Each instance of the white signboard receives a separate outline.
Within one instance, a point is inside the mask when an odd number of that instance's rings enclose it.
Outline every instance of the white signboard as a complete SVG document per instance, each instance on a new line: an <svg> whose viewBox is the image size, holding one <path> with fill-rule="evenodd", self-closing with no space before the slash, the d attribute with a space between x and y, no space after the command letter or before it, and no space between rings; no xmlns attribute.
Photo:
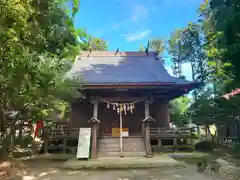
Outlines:
<svg viewBox="0 0 240 180"><path fill-rule="evenodd" d="M128 137L129 135L128 131L123 131L122 133L121 131L122 137Z"/></svg>
<svg viewBox="0 0 240 180"><path fill-rule="evenodd" d="M77 159L82 159L89 158L90 143L91 137L91 128L80 128L79 131L78 145L77 154Z"/></svg>

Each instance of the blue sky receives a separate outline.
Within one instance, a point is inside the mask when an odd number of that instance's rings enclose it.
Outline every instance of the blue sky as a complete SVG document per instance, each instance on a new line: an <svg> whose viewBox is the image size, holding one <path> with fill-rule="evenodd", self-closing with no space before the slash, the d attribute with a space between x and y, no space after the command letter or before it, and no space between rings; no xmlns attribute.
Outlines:
<svg viewBox="0 0 240 180"><path fill-rule="evenodd" d="M160 37L167 41L170 35L175 29L184 27L190 22L196 21L198 16L197 11L198 7L204 0L80 0L80 11L76 16L75 23L76 27L86 28L88 33L101 38L107 41L110 50L114 51L118 48L122 51L127 51L138 50L140 45L146 46L148 40L156 37ZM191 79L191 74L189 71L190 66L186 63L183 67L184 74L187 76L187 79Z"/></svg>

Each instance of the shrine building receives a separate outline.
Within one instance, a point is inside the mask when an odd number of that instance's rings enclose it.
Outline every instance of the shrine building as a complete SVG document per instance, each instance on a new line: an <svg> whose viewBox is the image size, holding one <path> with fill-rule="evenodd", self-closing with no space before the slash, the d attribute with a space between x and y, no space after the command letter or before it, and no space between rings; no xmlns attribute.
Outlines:
<svg viewBox="0 0 240 180"><path fill-rule="evenodd" d="M150 133L150 128L169 128L170 123L169 106L169 102L173 99L181 96L198 87L198 83L192 82L184 79L171 76L164 67L162 58L158 57L157 53L153 52L110 52L95 51L91 52L82 52L75 61L70 73L73 75L81 75L83 78L83 86L81 91L84 95L84 99L73 101L71 109L71 121L69 128L92 127L91 153L93 158L105 156L120 156L122 157L134 155L147 155L151 154Z"/></svg>

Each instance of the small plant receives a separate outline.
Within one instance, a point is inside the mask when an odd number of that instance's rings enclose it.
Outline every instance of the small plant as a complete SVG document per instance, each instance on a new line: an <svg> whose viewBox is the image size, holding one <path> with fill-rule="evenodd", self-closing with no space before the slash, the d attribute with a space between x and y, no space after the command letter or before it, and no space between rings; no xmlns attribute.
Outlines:
<svg viewBox="0 0 240 180"><path fill-rule="evenodd" d="M204 159L197 162L197 170L201 172L204 172L207 166L207 161Z"/></svg>
<svg viewBox="0 0 240 180"><path fill-rule="evenodd" d="M213 173L218 173L220 168L221 168L221 164L215 160L212 160L209 165L211 166L209 167L211 172L211 176L212 174Z"/></svg>
<svg viewBox="0 0 240 180"><path fill-rule="evenodd" d="M195 145L195 149L198 151L203 152L210 152L215 151L213 150L217 148L217 147L216 143L213 142L208 140L204 140L200 142Z"/></svg>

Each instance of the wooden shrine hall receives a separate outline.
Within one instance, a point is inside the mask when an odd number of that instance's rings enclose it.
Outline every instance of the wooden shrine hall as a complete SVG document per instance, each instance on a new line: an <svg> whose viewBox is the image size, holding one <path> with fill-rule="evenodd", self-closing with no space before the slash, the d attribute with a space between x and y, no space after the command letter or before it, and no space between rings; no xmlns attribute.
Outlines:
<svg viewBox="0 0 240 180"><path fill-rule="evenodd" d="M72 77L82 75L84 82L82 91L84 94L85 98L74 101L71 108L71 122L68 128L77 128L92 127L91 144L91 157L94 158L105 156L134 156L151 155L150 132L150 128L169 128L170 124L169 107L169 101L185 94L197 87L199 84L181 78L177 78L169 75L163 65L162 59L154 52L110 52L95 51L91 52L83 52L77 57L69 74ZM71 136L77 136L73 131Z"/></svg>

